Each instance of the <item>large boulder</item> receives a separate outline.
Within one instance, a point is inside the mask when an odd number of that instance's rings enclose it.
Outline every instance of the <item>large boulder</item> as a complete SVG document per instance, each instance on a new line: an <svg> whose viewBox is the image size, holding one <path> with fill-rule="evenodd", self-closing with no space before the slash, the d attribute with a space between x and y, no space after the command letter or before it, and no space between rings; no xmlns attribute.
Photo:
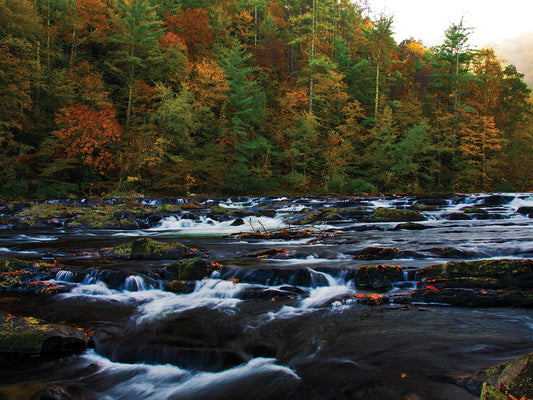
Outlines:
<svg viewBox="0 0 533 400"><path fill-rule="evenodd" d="M87 334L79 329L67 326L52 324L48 324L41 320L31 317L19 317L0 311L0 352L27 354L37 354L49 356L62 356L77 353L86 350L91 340Z"/></svg>
<svg viewBox="0 0 533 400"><path fill-rule="evenodd" d="M445 264L435 265L421 269L419 273L420 282L418 287L423 287L429 284L437 289L442 288L475 288L498 289L529 289L533 288L533 260L507 260L485 260L465 262L449 262Z"/></svg>
<svg viewBox="0 0 533 400"><path fill-rule="evenodd" d="M160 242L150 238L139 238L132 242L117 246L111 250L109 254L113 257L120 257L134 259L146 259L150 260L157 259L179 259L195 257L202 255L202 253L199 249L190 248L178 242Z"/></svg>
<svg viewBox="0 0 533 400"><path fill-rule="evenodd" d="M459 379L459 384L479 393L481 390L481 400L515 399L530 399L533 393L533 352L519 358L500 364L477 373L472 377Z"/></svg>

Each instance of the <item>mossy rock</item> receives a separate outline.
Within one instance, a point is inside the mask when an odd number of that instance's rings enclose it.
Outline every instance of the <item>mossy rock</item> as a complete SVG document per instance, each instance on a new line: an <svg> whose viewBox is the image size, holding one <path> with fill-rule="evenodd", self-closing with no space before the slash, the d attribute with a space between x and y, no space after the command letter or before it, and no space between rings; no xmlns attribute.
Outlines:
<svg viewBox="0 0 533 400"><path fill-rule="evenodd" d="M165 290L170 292L183 294L192 293L194 290L196 286L194 282L188 281L176 280L172 280L172 281L167 284L169 285L166 285Z"/></svg>
<svg viewBox="0 0 533 400"><path fill-rule="evenodd" d="M426 219L417 212L409 210L399 209L394 209L381 207L374 211L373 217L376 221L385 222L408 222L423 221Z"/></svg>
<svg viewBox="0 0 533 400"><path fill-rule="evenodd" d="M183 290L188 290L187 286L185 282L199 280L210 277L213 272L218 269L218 265L199 258L193 258L191 259L185 260L170 264L165 267L155 269L155 272L167 280L171 281L170 287L169 291L183 292Z"/></svg>
<svg viewBox="0 0 533 400"><path fill-rule="evenodd" d="M362 260L389 260L395 258L399 251L397 248L390 248L372 247L368 247L363 249L356 252L354 258Z"/></svg>
<svg viewBox="0 0 533 400"><path fill-rule="evenodd" d="M35 262L13 258L0 259L0 291L13 292L54 294L66 291L66 287L62 285L48 282L42 282L54 278L60 268L58 265L41 262Z"/></svg>
<svg viewBox="0 0 533 400"><path fill-rule="evenodd" d="M514 288L533 289L533 260L479 260L481 261L459 262L451 262L439 265L435 265L421 269L419 272L419 276L422 282L426 281L428 282L435 281L435 287L493 288L494 289L510 289Z"/></svg>
<svg viewBox="0 0 533 400"><path fill-rule="evenodd" d="M487 211L483 209L474 207L466 207L462 209L463 213L468 214L487 214Z"/></svg>
<svg viewBox="0 0 533 400"><path fill-rule="evenodd" d="M531 396L533 393L533 352L526 355L498 365L477 373L472 378L473 381L484 382L484 388L485 396L496 393L491 388L486 386L486 383L496 388L504 388L507 393L519 399L525 396ZM481 398L486 400L493 399L500 399L497 397L483 397L483 394Z"/></svg>
<svg viewBox="0 0 533 400"><path fill-rule="evenodd" d="M509 398L500 390L494 386L487 383L484 383L482 389L480 400L509 400Z"/></svg>
<svg viewBox="0 0 533 400"><path fill-rule="evenodd" d="M229 213L233 211L232 209L225 208L221 206L217 205L213 205L212 207L211 205L210 212L212 214L224 214Z"/></svg>
<svg viewBox="0 0 533 400"><path fill-rule="evenodd" d="M375 281L381 283L385 281L394 282L404 281L403 268L404 267L391 265L371 265L367 266L361 266L355 273L354 279L356 286L370 288L374 288Z"/></svg>
<svg viewBox="0 0 533 400"><path fill-rule="evenodd" d="M467 307L525 307L529 308L533 307L533 293L526 291L506 291L486 289L451 288L437 289L432 285L428 285L411 293L410 296L412 302L433 303L447 304L452 306Z"/></svg>
<svg viewBox="0 0 533 400"><path fill-rule="evenodd" d="M54 324L48 324L41 320L31 317L19 317L0 311L0 352L18 353L25 354L36 354L56 356L61 356L81 352L87 349L90 339L82 330L76 328Z"/></svg>
<svg viewBox="0 0 533 400"><path fill-rule="evenodd" d="M133 259L176 259L192 257L194 255L198 255L199 250L186 247L186 246L178 242L161 242L148 238L139 238L132 242L120 245L111 250L110 255L114 257L121 257Z"/></svg>
<svg viewBox="0 0 533 400"><path fill-rule="evenodd" d="M395 226L393 230L397 231L398 230L423 230L431 228L432 227L421 224L413 222L405 222L399 224Z"/></svg>

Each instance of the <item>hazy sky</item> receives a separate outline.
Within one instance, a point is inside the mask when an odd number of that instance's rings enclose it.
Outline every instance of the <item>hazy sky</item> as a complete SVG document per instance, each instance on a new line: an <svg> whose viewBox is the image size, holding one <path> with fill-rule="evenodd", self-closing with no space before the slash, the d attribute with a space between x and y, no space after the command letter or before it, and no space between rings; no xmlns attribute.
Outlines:
<svg viewBox="0 0 533 400"><path fill-rule="evenodd" d="M398 43L412 36L416 40L421 39L426 46L433 46L443 43L445 30L453 23L459 23L464 16L464 25L474 28L469 41L471 45L478 47L494 44L505 38L511 38L524 33L533 32L533 0L447 0L443 1L429 0L368 0L369 5L376 16L385 11L385 14L394 16L394 37Z"/></svg>

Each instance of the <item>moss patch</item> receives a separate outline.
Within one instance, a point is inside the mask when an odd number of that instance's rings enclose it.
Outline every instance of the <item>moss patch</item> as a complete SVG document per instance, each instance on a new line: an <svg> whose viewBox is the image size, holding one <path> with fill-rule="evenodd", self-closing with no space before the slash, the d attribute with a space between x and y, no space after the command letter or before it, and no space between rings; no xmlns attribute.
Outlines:
<svg viewBox="0 0 533 400"><path fill-rule="evenodd" d="M385 222L402 222L423 221L426 219L417 212L409 210L398 209L394 209L381 207L374 212L373 216L376 221Z"/></svg>

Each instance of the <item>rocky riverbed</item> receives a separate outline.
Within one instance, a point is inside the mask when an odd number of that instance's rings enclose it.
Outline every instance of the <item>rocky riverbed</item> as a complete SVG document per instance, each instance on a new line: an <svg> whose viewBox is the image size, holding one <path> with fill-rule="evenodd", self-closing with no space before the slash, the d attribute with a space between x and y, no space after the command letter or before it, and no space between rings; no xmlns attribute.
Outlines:
<svg viewBox="0 0 533 400"><path fill-rule="evenodd" d="M0 398L145 399L295 398L318 399L508 399L533 398L531 362L533 327L533 196L527 194L457 194L416 196L206 199L110 199L12 203L0 203L0 352Z"/></svg>

